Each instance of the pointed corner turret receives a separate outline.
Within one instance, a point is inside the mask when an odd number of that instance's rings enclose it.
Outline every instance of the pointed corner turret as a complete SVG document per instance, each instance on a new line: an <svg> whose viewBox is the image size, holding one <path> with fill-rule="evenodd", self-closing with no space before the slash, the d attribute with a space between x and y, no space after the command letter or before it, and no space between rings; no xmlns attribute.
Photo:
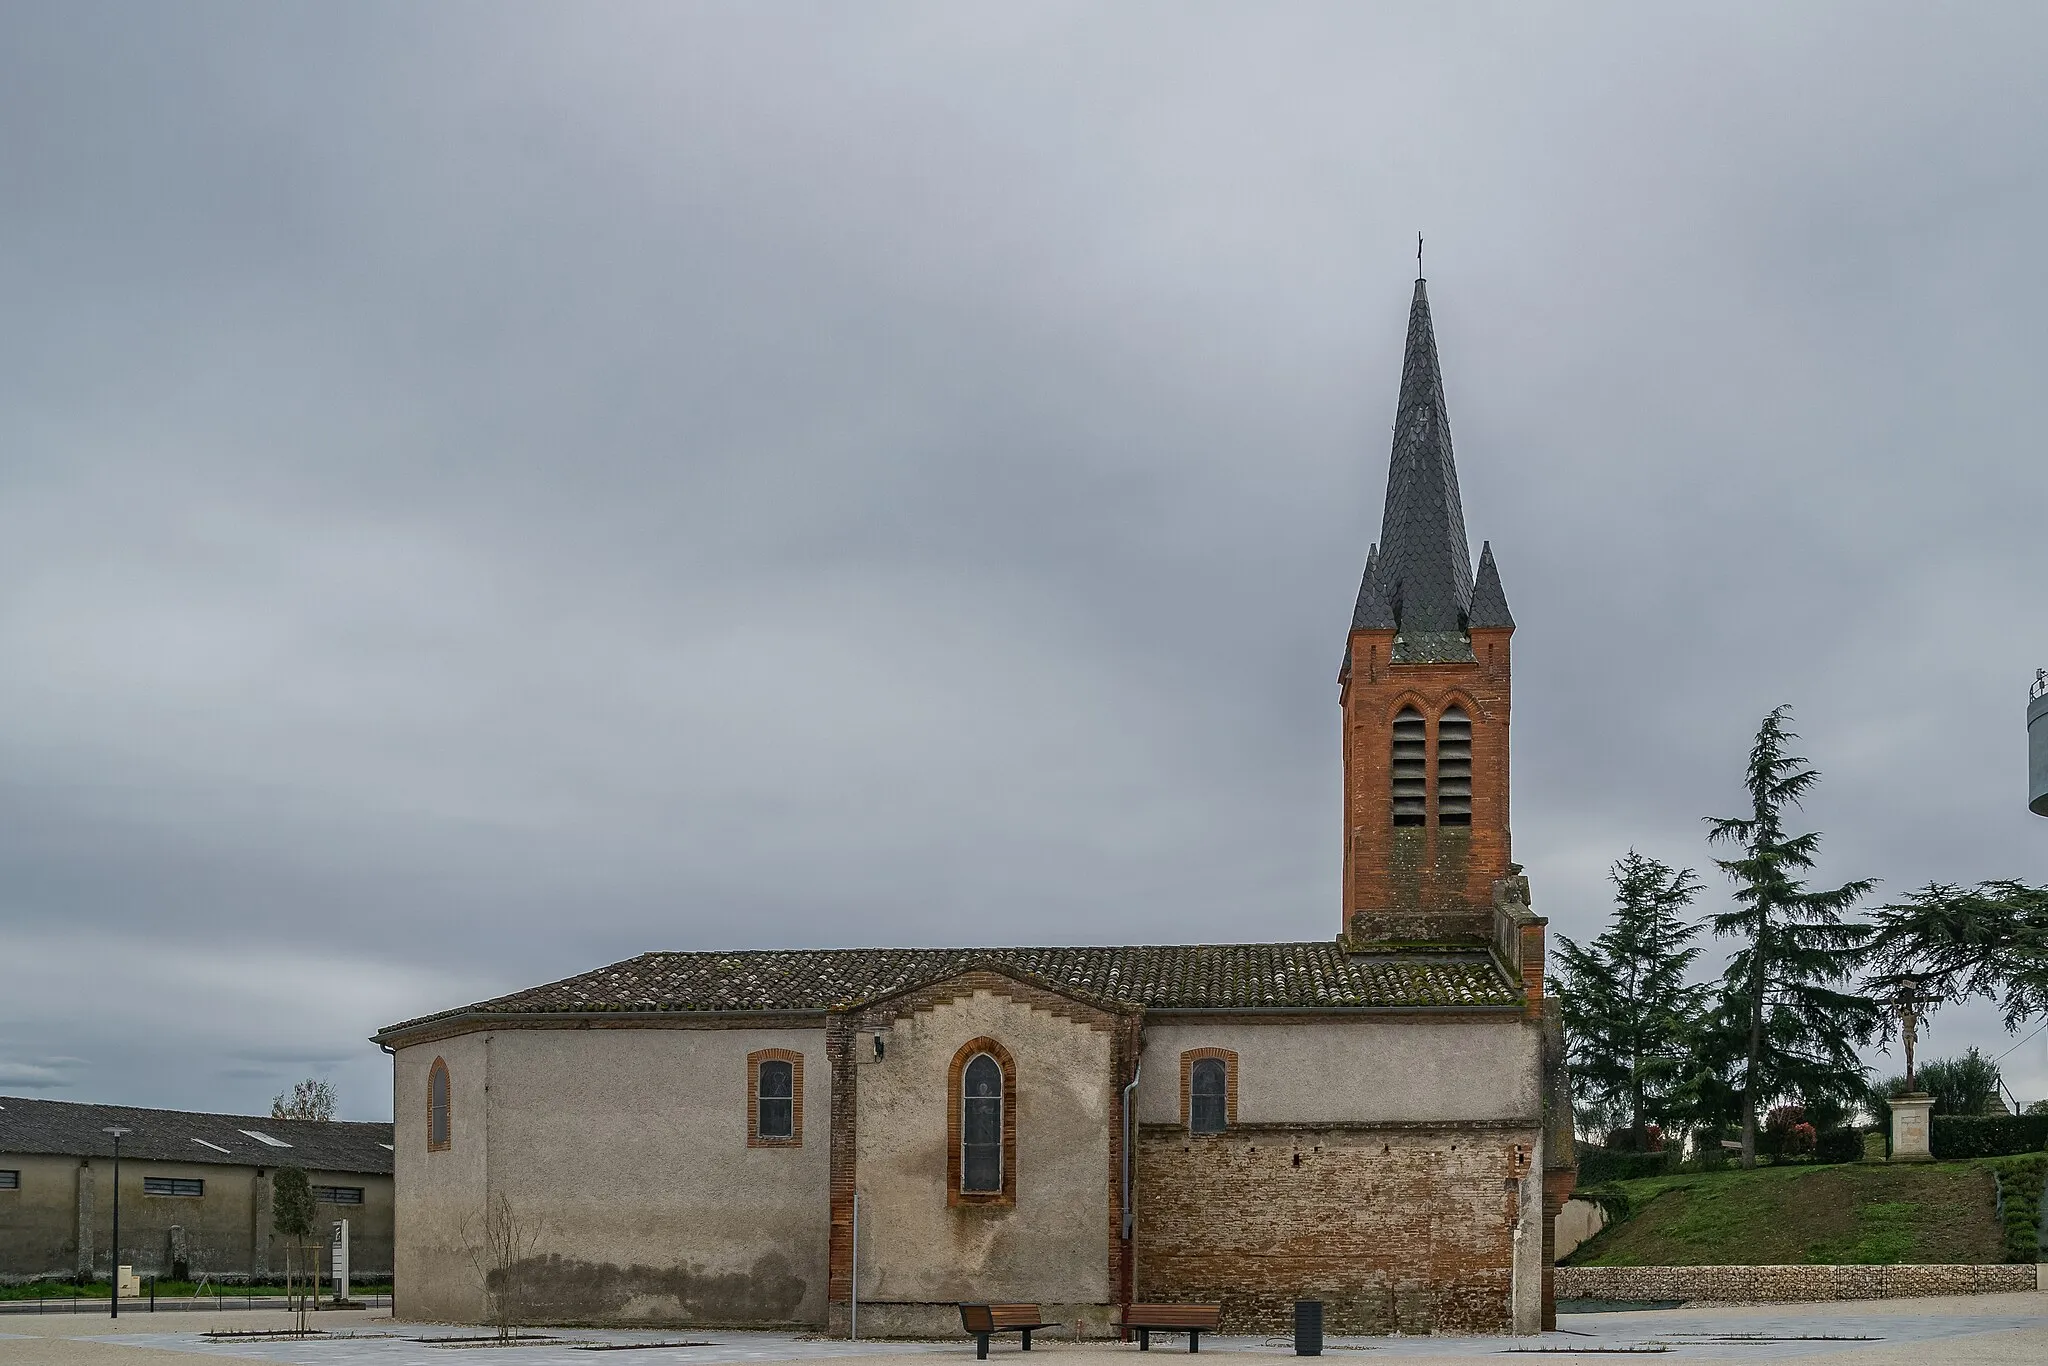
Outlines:
<svg viewBox="0 0 2048 1366"><path fill-rule="evenodd" d="M1484 542L1474 584L1468 616L1470 629L1514 629L1515 623L1506 600L1489 542Z"/></svg>
<svg viewBox="0 0 2048 1366"><path fill-rule="evenodd" d="M1378 547L1375 543L1369 550L1350 629L1354 631L1396 629L1396 620L1379 583L1379 562Z"/></svg>

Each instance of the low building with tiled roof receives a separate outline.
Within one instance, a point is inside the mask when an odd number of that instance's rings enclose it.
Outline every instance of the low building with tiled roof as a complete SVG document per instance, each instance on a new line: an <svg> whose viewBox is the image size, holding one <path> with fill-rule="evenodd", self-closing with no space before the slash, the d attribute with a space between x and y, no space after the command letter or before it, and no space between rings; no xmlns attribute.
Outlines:
<svg viewBox="0 0 2048 1366"><path fill-rule="evenodd" d="M773 1324L882 1336L952 1332L958 1301L1030 1301L1081 1333L1108 1334L1132 1302L1220 1303L1225 1330L1279 1330L1297 1299L1320 1299L1334 1332L1533 1332L1553 1316L1549 1271L1553 1218L1572 1186L1571 1113L1555 1013L1543 997L1544 927L1509 856L1508 731L1512 618L1490 545L1470 559L1427 295L1416 281L1380 542L1369 554L1339 673L1344 779L1343 907L1330 941L1161 946L768 950L650 953L540 986L391 1025L376 1037L396 1058L399 1313L475 1320L494 1302L526 1322ZM480 1283L468 1252L487 1218L516 1231L521 1254Z"/></svg>
<svg viewBox="0 0 2048 1366"><path fill-rule="evenodd" d="M226 1281L284 1274L286 1252L270 1220L270 1186L278 1168L292 1165L308 1172L322 1224L346 1219L354 1274L387 1279L391 1271L394 1133L392 1124L296 1120L0 1096L0 1282L108 1275L117 1264L179 1281L204 1274ZM116 1138L108 1130L119 1129L120 1246L113 1245Z"/></svg>

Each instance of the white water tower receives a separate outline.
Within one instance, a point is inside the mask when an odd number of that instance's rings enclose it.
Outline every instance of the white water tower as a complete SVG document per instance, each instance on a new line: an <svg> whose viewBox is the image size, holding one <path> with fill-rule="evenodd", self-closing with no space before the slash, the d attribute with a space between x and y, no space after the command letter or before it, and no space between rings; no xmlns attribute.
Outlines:
<svg viewBox="0 0 2048 1366"><path fill-rule="evenodd" d="M2035 814L2048 817L2048 670L2038 670L2031 693L2028 714L2029 750L2029 807Z"/></svg>

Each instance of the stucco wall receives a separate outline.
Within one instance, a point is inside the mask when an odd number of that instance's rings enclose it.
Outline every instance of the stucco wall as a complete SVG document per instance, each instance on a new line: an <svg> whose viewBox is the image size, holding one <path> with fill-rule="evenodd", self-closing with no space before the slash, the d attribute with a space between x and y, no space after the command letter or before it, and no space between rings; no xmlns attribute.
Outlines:
<svg viewBox="0 0 2048 1366"><path fill-rule="evenodd" d="M1148 1021L1143 1034L1143 1071L1137 1095L1141 1123L1179 1123L1180 1052L1199 1047L1229 1048L1238 1054L1238 1113L1241 1123L1359 1123L1532 1120L1541 1112L1541 1041L1539 1025L1520 1016L1413 1015L1304 1016L1268 1023L1186 1020Z"/></svg>
<svg viewBox="0 0 2048 1366"><path fill-rule="evenodd" d="M399 1050L394 1057L395 1309L397 1316L425 1321L478 1322L484 1318L484 1290L464 1250L464 1227L480 1218L484 1203L489 1127L486 1112L489 1035L478 1033ZM451 1146L447 1151L427 1152L426 1102L429 1071L436 1056L446 1059L450 1072Z"/></svg>
<svg viewBox="0 0 2048 1366"><path fill-rule="evenodd" d="M181 1231L189 1271L231 1277L284 1273L283 1245L256 1206L256 1167L124 1159L120 1166L121 1244L117 1257L112 1246L113 1164L111 1158L0 1155L0 1168L21 1171L20 1190L0 1192L0 1277L15 1279L73 1275L79 1268L78 1243L81 1177L88 1186L89 1261L97 1275L107 1275L116 1263L132 1265L138 1274L168 1275L172 1269L173 1227ZM392 1180L384 1175L308 1172L314 1185L361 1187L365 1194L361 1206L321 1205L317 1211L323 1228L334 1218L350 1219L353 1275L359 1280L391 1274ZM145 1177L197 1179L205 1183L200 1197L145 1195Z"/></svg>
<svg viewBox="0 0 2048 1366"><path fill-rule="evenodd" d="M1535 1330L1540 1321L1541 1247L1538 1129L1240 1128L1226 1134L1196 1136L1164 1125L1142 1131L1138 1146L1136 1298L1147 1301L1221 1302L1226 1332L1283 1332L1297 1297L1323 1300L1329 1332L1498 1332Z"/></svg>
<svg viewBox="0 0 2048 1366"><path fill-rule="evenodd" d="M521 1321L565 1323L823 1324L829 1223L827 1118L830 1078L821 1029L502 1030L402 1050L399 1055L400 1313L442 1320L476 1320L487 1308L465 1250L464 1221L480 1221L486 1195L503 1196L521 1223L538 1234L534 1253L503 1282ZM765 1047L804 1055L801 1145L747 1146L747 1055ZM453 1152L426 1154L424 1103L427 1069L436 1052L448 1059L456 1102ZM481 1142L479 1103L487 1104L488 1143ZM488 1078L488 1094L465 1101Z"/></svg>
<svg viewBox="0 0 2048 1366"><path fill-rule="evenodd" d="M78 1158L28 1155L0 1155L0 1168L20 1172L18 1190L0 1190L0 1276L12 1279L69 1275L75 1270Z"/></svg>
<svg viewBox="0 0 2048 1366"><path fill-rule="evenodd" d="M1114 1109L1113 1040L1108 1030L989 991L978 991L898 1019L884 1033L886 1058L859 1064L856 1181L861 1198L858 1283L865 1332L898 1321L907 1328L922 1320L890 1307L974 1300L1013 1300L1065 1306L1105 1306L1115 1297L1109 1279L1109 1132ZM1007 1048L1017 1068L1015 1205L948 1205L946 1184L949 1068L961 1045L986 1035Z"/></svg>

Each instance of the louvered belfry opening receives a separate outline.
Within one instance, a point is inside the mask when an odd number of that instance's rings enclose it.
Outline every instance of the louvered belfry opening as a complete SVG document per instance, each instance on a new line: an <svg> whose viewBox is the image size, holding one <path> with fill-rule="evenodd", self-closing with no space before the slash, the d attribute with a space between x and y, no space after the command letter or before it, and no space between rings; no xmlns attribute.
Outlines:
<svg viewBox="0 0 2048 1366"><path fill-rule="evenodd" d="M1437 751L1437 799L1438 821L1440 826L1470 826L1472 818L1472 724L1468 714L1454 706L1444 712L1438 722Z"/></svg>
<svg viewBox="0 0 2048 1366"><path fill-rule="evenodd" d="M1426 815L1426 772L1427 750L1425 720L1420 712L1411 707L1403 708L1397 715L1392 726L1391 777L1392 821L1396 827L1425 825Z"/></svg>

